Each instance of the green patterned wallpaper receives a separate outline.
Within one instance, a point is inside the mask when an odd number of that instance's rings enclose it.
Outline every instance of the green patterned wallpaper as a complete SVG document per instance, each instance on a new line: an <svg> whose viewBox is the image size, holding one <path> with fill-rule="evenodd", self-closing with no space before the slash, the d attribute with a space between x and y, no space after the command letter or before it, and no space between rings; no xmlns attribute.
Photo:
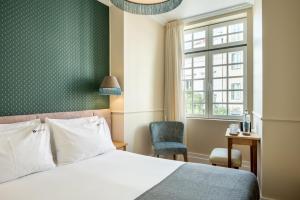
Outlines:
<svg viewBox="0 0 300 200"><path fill-rule="evenodd" d="M0 112L0 116L22 114L81 110L103 108L109 108L108 98L98 95L98 87L104 76L109 74L109 11L108 7L95 0L0 0Z"/></svg>

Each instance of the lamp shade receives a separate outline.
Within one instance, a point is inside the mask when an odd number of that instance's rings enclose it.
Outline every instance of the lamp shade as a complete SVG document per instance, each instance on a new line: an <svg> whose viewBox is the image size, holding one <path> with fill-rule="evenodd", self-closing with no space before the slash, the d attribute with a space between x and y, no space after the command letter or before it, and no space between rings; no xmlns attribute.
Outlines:
<svg viewBox="0 0 300 200"><path fill-rule="evenodd" d="M148 15L153 15L165 13L170 11L176 8L180 5L183 0L111 0L111 3L122 10L135 14Z"/></svg>
<svg viewBox="0 0 300 200"><path fill-rule="evenodd" d="M99 91L101 95L121 95L121 89L116 77L114 76L106 76L103 80L100 86Z"/></svg>

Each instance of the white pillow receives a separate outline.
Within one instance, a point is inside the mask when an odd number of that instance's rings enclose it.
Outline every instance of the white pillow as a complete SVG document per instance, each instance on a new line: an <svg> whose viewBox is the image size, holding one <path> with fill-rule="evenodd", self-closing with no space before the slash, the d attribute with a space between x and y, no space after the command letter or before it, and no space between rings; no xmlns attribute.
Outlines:
<svg viewBox="0 0 300 200"><path fill-rule="evenodd" d="M89 158L93 157L100 154L116 149L112 142L109 128L104 118L99 118L96 116L94 117L82 118L62 120L60 119L46 119L46 123L49 124L50 129L53 135L56 150L57 164L60 165L72 163Z"/></svg>
<svg viewBox="0 0 300 200"><path fill-rule="evenodd" d="M40 119L36 119L34 120L27 121L23 122L20 122L8 124L0 124L0 131L1 131L0 133L1 135L1 132L7 130L16 129L21 127L22 128L24 127L36 125L41 123Z"/></svg>
<svg viewBox="0 0 300 200"><path fill-rule="evenodd" d="M33 120L33 121L11 124L5 124L0 125L0 183L8 181L33 173L47 170L51 169L55 167L52 157L50 146L50 132L46 125L40 123L40 120Z"/></svg>

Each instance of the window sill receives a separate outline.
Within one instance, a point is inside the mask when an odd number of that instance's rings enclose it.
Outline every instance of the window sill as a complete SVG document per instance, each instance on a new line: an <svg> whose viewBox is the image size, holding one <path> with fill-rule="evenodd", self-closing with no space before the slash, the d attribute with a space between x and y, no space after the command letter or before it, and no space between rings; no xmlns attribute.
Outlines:
<svg viewBox="0 0 300 200"><path fill-rule="evenodd" d="M209 118L194 116L189 116L185 118L188 120L196 120L211 121L217 121L226 122L239 123L242 119L243 118L238 119L238 118L233 119L219 118Z"/></svg>

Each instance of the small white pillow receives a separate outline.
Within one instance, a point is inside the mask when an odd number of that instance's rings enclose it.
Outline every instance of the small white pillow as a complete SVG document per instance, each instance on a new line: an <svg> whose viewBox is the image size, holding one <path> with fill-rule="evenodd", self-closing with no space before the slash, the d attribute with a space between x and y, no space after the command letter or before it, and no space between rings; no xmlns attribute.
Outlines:
<svg viewBox="0 0 300 200"><path fill-rule="evenodd" d="M52 157L50 146L50 132L46 125L40 123L40 120L33 120L33 121L11 124L4 124L0 125L0 183L8 181L30 174L37 172L44 171L51 169L55 167Z"/></svg>
<svg viewBox="0 0 300 200"><path fill-rule="evenodd" d="M72 163L82 160L87 159L106 152L116 149L112 142L109 128L104 118L99 118L96 116L94 117L82 118L62 120L63 119L46 119L46 123L49 124L50 129L53 135L56 150L57 164L60 165Z"/></svg>

